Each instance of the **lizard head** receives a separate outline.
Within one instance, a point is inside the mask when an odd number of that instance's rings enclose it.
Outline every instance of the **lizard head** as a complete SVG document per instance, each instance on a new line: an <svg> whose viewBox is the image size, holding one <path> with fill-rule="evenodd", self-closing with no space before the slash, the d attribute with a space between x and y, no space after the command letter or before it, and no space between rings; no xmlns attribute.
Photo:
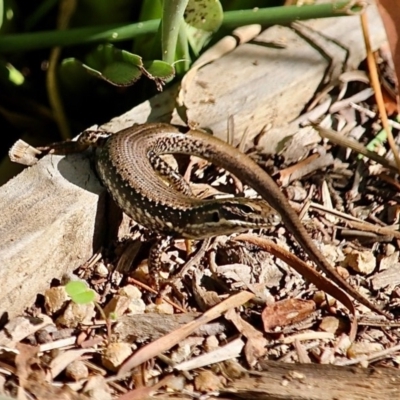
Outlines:
<svg viewBox="0 0 400 400"><path fill-rule="evenodd" d="M198 239L215 236L242 232L247 230L273 226L278 224L281 220L279 214L263 200L243 198L231 198L227 199L221 199L209 201L202 201L202 206L198 207L194 207L185 225L185 238L192 239Z"/></svg>

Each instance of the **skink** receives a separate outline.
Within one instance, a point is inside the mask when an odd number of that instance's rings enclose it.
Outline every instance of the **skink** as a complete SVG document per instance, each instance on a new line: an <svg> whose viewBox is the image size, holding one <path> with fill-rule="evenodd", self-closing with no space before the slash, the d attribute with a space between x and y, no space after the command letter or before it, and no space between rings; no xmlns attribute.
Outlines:
<svg viewBox="0 0 400 400"><path fill-rule="evenodd" d="M175 237L196 239L242 231L267 225L274 221L274 215L264 201L238 198L211 200L201 200L189 197L164 184L154 171L153 164L158 164L159 172L167 176L171 171L158 156L164 154L182 154L199 156L229 171L244 183L252 188L274 209L280 214L283 222L312 260L327 276L349 295L370 309L389 318L392 316L382 310L362 295L337 273L314 244L296 213L271 177L249 157L230 145L206 133L196 130L182 133L176 128L168 124L148 123L127 128L104 139L97 151L96 166L100 178L121 209L129 216L141 225L149 229ZM93 141L90 136L83 140L89 145Z"/></svg>

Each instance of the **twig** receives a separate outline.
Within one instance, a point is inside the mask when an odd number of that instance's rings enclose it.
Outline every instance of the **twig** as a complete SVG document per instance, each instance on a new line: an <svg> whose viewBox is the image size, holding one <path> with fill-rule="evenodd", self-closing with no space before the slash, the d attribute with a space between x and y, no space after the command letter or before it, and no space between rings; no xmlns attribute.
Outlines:
<svg viewBox="0 0 400 400"><path fill-rule="evenodd" d="M367 54L367 59L371 83L371 85L375 92L375 96L378 108L381 118L383 126L387 134L387 139L396 161L397 167L397 172L400 172L400 157L397 146L394 140L391 129L389 125L385 107L375 61L371 46L369 35L367 16L366 12L364 12L360 15L362 28Z"/></svg>
<svg viewBox="0 0 400 400"><path fill-rule="evenodd" d="M352 150L369 158L387 168L388 168L398 174L399 170L395 164L383 157L374 152L370 151L364 146L358 142L354 140L344 136L337 132L331 129L325 128L313 122L310 122L314 129L316 129L320 135L320 136L329 140L333 143L343 147L352 149Z"/></svg>
<svg viewBox="0 0 400 400"><path fill-rule="evenodd" d="M373 224L369 223L333 209L328 209L317 203L311 203L310 206L315 210L322 212L329 213L338 217L346 220L350 225L359 230L371 232L383 235L387 235L395 237L400 240L400 232L397 230L399 226L392 226L388 227L384 226L377 226Z"/></svg>

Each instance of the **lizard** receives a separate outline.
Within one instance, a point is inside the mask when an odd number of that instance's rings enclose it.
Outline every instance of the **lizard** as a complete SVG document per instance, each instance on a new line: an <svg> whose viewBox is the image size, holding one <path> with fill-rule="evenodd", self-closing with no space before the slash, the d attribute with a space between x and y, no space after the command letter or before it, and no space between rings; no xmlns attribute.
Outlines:
<svg viewBox="0 0 400 400"><path fill-rule="evenodd" d="M248 156L229 144L203 131L192 129L185 133L170 124L160 123L147 123L140 125L135 125L113 134L101 131L87 131L75 142L68 142L74 152L78 148L82 151L91 145L97 146L95 161L97 171L100 179L118 205L125 213L142 226L160 233L177 238L194 239L202 239L218 235L244 231L277 223L277 218L269 206L279 214L282 221L311 259L332 281L353 298L371 310L392 319L392 315L371 302L348 283L324 257L311 238L292 207L273 179L254 161ZM159 157L163 154L182 154L199 156L227 170L258 193L264 201L255 199L237 198L200 200L189 196L185 186L173 170ZM40 149L61 154L69 153L62 143ZM154 169L161 175L166 177L173 183L170 187L164 184Z"/></svg>

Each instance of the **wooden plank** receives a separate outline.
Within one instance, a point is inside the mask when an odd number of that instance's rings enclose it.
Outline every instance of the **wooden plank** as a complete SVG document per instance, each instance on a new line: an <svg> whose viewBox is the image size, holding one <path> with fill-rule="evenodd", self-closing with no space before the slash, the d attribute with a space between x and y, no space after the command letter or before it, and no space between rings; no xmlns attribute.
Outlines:
<svg viewBox="0 0 400 400"><path fill-rule="evenodd" d="M49 156L33 167L27 169L0 189L0 237L0 279L2 286L0 297L0 311L12 315L19 312L31 302L38 293L47 287L53 278L60 278L66 272L70 271L86 260L101 243L102 230L97 229L104 217L104 199L98 197L105 192L90 167L88 158L83 155L74 155L66 158L59 156Z"/></svg>
<svg viewBox="0 0 400 400"><path fill-rule="evenodd" d="M250 140L264 129L268 130L266 135L268 146L262 149L273 154L282 138L282 128L286 129L289 122L294 120L313 97L323 78L330 63L321 52L327 52L332 59L334 75L341 69L344 59L348 56L347 66L355 68L366 56L359 16L354 17L334 18L310 21L304 24L341 45L325 40L318 34L312 36L317 46L321 46L321 51L311 45L290 28L281 26L275 26L262 32L254 41L240 46L233 52L199 70L198 74L187 91L185 98L188 120L210 129L219 137L226 140L226 129L228 116L234 116L235 124L235 136L234 144L238 144L244 132ZM372 43L375 49L385 40L385 32L375 8L371 6L368 14Z"/></svg>
<svg viewBox="0 0 400 400"><path fill-rule="evenodd" d="M210 396L209 400L215 400L222 398L269 400L335 400L339 399L354 400L375 400L396 399L400 398L400 387L397 370L385 367L365 368L358 368L351 366L341 366L318 364L313 363L307 364L298 363L294 364L274 361L261 362L262 372L254 372L244 373L240 376L228 382L223 388L219 388L217 397ZM156 398L162 400L192 400L190 395L180 394L179 398L161 395ZM152 397L147 397L146 400L152 399Z"/></svg>
<svg viewBox="0 0 400 400"><path fill-rule="evenodd" d="M101 244L102 234L107 228L104 212L104 191L91 170L88 158L84 156L71 156L67 157L47 156L37 165L27 169L0 189L0 274L2 285L0 296L0 313L17 314L30 304L35 295L47 288L51 280L71 271L86 261ZM245 44L213 63L202 68L186 91L184 98L187 118L201 126L211 128L218 137L226 138L226 124L229 115L235 115L236 143L246 129L251 138L269 123L274 129L268 139L271 150L282 138L282 134L272 136L273 132L281 132L288 121L293 120L307 101L311 98L322 79L328 63L320 53L288 28L272 27L261 34L256 40L264 44ZM106 124L104 128L114 132L133 124L159 120L182 124L181 114L174 109L178 89L176 86ZM329 35L350 49L353 63L359 62L364 56L364 45L360 38L359 17L349 17L311 22L323 33ZM384 32L376 12L372 7L369 19L375 46L383 42ZM268 47L265 43L283 43L286 47L279 49Z"/></svg>

